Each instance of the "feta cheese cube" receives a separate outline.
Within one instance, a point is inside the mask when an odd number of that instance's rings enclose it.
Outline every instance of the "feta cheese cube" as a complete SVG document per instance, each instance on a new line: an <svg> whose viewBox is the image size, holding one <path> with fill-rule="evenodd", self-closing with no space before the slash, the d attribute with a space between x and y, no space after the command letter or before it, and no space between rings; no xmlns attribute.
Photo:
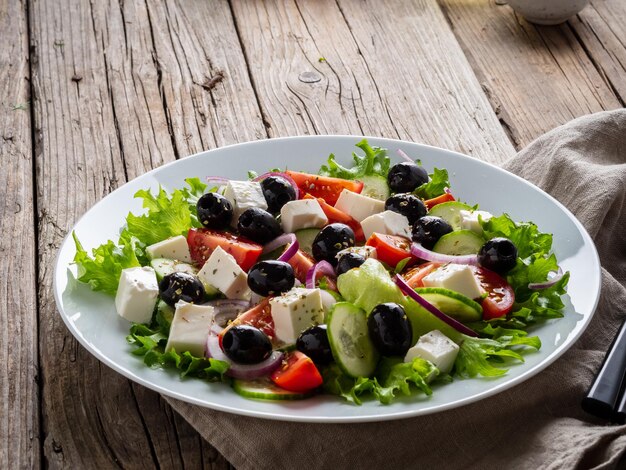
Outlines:
<svg viewBox="0 0 626 470"><path fill-rule="evenodd" d="M384 201L372 198L344 189L341 193L334 207L348 214L359 222L374 214L384 211Z"/></svg>
<svg viewBox="0 0 626 470"><path fill-rule="evenodd" d="M459 214L461 218L460 225L462 229L471 230L481 235L483 231L479 221L479 216L483 221L487 221L494 216L489 212L477 210L476 211L460 210Z"/></svg>
<svg viewBox="0 0 626 470"><path fill-rule="evenodd" d="M233 208L233 217L231 223L232 227L237 227L239 216L246 210L250 208L257 207L266 211L268 207L259 182L247 181L229 181L224 191L224 197L229 200Z"/></svg>
<svg viewBox="0 0 626 470"><path fill-rule="evenodd" d="M404 362L412 362L415 357L419 357L427 360L431 362L443 373L449 373L453 366L459 351L459 346L438 330L434 330L421 336L416 344L407 351Z"/></svg>
<svg viewBox="0 0 626 470"><path fill-rule="evenodd" d="M170 328L170 332L165 350L166 352L174 348L178 354L188 351L193 355L199 357L204 357L206 344L210 329L214 316L214 309L212 306L200 305L180 301L175 304L175 313Z"/></svg>
<svg viewBox="0 0 626 470"><path fill-rule="evenodd" d="M316 199L299 199L301 200L290 201L285 204L281 209L280 213L281 217L281 224L284 232L291 233L297 230L307 228L319 228L323 227L328 223L328 219L324 213L319 203Z"/></svg>
<svg viewBox="0 0 626 470"><path fill-rule="evenodd" d="M214 250L211 255L198 273L198 278L203 282L214 287L224 294L228 299L238 299L249 300L251 295L247 282L247 275L235 261L234 257L218 246Z"/></svg>
<svg viewBox="0 0 626 470"><path fill-rule="evenodd" d="M324 322L324 313L321 296L320 289L294 288L280 296L270 299L271 313L275 328L275 334L277 338L287 344L294 344L301 332L310 327Z"/></svg>
<svg viewBox="0 0 626 470"><path fill-rule="evenodd" d="M191 263L192 261L186 237L179 235L151 245L146 248L146 254L150 259L163 258L181 261L187 263Z"/></svg>
<svg viewBox="0 0 626 470"><path fill-rule="evenodd" d="M115 299L115 304L118 314L129 321L137 323L146 323L150 322L156 303L159 292L157 279L155 271L150 267L134 267L122 270Z"/></svg>
<svg viewBox="0 0 626 470"><path fill-rule="evenodd" d="M372 215L364 219L361 224L366 240L375 232L390 235L396 235L411 239L411 232L408 220L405 216L396 212L390 210Z"/></svg>
<svg viewBox="0 0 626 470"><path fill-rule="evenodd" d="M366 259L370 258L377 259L376 248L365 244L364 246L357 246L346 248L342 250L337 253L336 258L339 259L343 254L348 253L355 253L362 256Z"/></svg>
<svg viewBox="0 0 626 470"><path fill-rule="evenodd" d="M475 299L482 296L485 292L474 275L470 266L450 263L443 266L426 275L422 280L425 287L439 287L455 291L471 299Z"/></svg>

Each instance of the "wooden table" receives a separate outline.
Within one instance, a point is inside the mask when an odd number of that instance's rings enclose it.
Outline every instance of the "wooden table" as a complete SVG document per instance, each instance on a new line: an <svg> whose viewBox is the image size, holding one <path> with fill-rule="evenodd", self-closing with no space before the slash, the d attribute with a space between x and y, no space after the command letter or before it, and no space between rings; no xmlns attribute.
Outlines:
<svg viewBox="0 0 626 470"><path fill-rule="evenodd" d="M74 341L57 314L51 287L53 261L60 242L79 216L116 187L154 167L208 149L242 141L300 134L364 134L411 140L449 148L499 164L542 133L580 115L624 106L626 95L626 1L594 0L581 14L559 27L536 27L492 0L337 1L160 0L0 0L0 209L0 273L0 468L51 466L71 468L148 467L227 468L231 465L155 393L131 382L101 364Z"/></svg>

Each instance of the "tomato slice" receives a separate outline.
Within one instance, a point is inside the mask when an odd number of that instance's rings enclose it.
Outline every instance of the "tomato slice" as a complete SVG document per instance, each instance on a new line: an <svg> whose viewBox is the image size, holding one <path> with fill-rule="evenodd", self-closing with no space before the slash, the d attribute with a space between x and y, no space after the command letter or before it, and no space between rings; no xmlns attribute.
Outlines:
<svg viewBox="0 0 626 470"><path fill-rule="evenodd" d="M488 294L486 298L482 300L483 316L483 320L489 320L502 317L506 315L512 310L515 299L513 288L509 285L507 281L496 273L482 267L474 266L472 268L475 275L482 287Z"/></svg>
<svg viewBox="0 0 626 470"><path fill-rule="evenodd" d="M430 209L436 205L439 204L446 202L455 201L455 199L452 194L446 193L445 193L440 196L430 199L424 201L424 203L428 209Z"/></svg>
<svg viewBox="0 0 626 470"><path fill-rule="evenodd" d="M314 389L322 385L323 381L322 377L312 360L307 356L298 350L288 353L288 356L281 365L270 377L273 382L280 387L286 390L294 392L306 392Z"/></svg>
<svg viewBox="0 0 626 470"><path fill-rule="evenodd" d="M248 310L242 313L227 326L219 335L219 339L220 347L222 344L222 339L225 333L232 327L240 325L247 325L255 327L262 331L273 341L275 333L275 328L272 316L269 302L269 298L265 298L260 303Z"/></svg>
<svg viewBox="0 0 626 470"><path fill-rule="evenodd" d="M258 244L236 235L226 232L192 228L188 231L187 240L192 260L199 266L203 266L215 248L219 246L234 257L238 265L246 272L252 267L262 253L263 247Z"/></svg>
<svg viewBox="0 0 626 470"><path fill-rule="evenodd" d="M359 181L349 180L299 172L291 171L287 170L286 172L295 182L303 193L309 193L315 197L322 198L330 205L334 205L343 189L347 189L354 192L359 193L362 191L363 183Z"/></svg>
<svg viewBox="0 0 626 470"><path fill-rule="evenodd" d="M408 257L412 257L410 251L411 241L403 237L378 233L374 232L367 241L366 245L376 247L376 257L381 261L394 268L399 262Z"/></svg>
<svg viewBox="0 0 626 470"><path fill-rule="evenodd" d="M312 194L306 193L303 199L317 199L323 211L330 223L342 223L349 226L354 232L356 241L364 241L365 239L361 224L354 218L342 211L329 204L322 198L315 198Z"/></svg>
<svg viewBox="0 0 626 470"><path fill-rule="evenodd" d="M436 269L442 265L439 263L432 262L429 262L413 267L406 271L403 275L406 282L411 288L424 287L422 280L426 276L432 272Z"/></svg>
<svg viewBox="0 0 626 470"><path fill-rule="evenodd" d="M303 251L299 250L296 253L288 262L292 267L294 271L295 276L301 283L306 283L306 279L308 271L315 263L314 259Z"/></svg>

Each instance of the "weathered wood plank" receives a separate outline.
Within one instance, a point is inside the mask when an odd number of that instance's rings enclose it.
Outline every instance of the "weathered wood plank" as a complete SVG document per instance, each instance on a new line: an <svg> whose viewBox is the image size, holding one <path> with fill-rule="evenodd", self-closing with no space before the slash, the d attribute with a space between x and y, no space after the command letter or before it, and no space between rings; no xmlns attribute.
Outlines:
<svg viewBox="0 0 626 470"><path fill-rule="evenodd" d="M420 141L465 152L493 161L501 161L512 154L512 148L462 53L439 8L434 2L386 2L328 1L255 2L233 1L232 6L261 108L269 124L270 136L318 133L346 133L378 135Z"/></svg>
<svg viewBox="0 0 626 470"><path fill-rule="evenodd" d="M40 464L38 366L36 289L36 242L33 191L33 176L30 107L30 77L28 57L28 28L25 2L20 1L0 0L0 37L3 45L0 49L0 163L0 243L0 270L3 274L0 284L0 468L35 468Z"/></svg>
<svg viewBox="0 0 626 470"><path fill-rule="evenodd" d="M611 89L602 77L568 25L545 27L532 25L518 15L507 5L496 5L494 0L481 0L469 2L458 0L439 0L480 81L496 112L518 150L543 133L576 117L593 112L620 107L620 103Z"/></svg>

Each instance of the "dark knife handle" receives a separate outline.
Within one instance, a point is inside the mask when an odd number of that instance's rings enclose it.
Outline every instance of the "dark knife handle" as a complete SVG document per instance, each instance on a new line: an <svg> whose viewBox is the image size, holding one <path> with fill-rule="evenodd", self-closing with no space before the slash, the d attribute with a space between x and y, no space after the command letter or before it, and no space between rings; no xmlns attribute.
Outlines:
<svg viewBox="0 0 626 470"><path fill-rule="evenodd" d="M617 406L615 410L613 421L619 424L622 424L626 423L626 377L622 384L621 394L618 398L618 402Z"/></svg>
<svg viewBox="0 0 626 470"><path fill-rule="evenodd" d="M620 396L626 382L626 319L613 341L606 355L602 366L585 398L582 401L582 407L586 412L598 417L613 421L616 419L616 410L622 397Z"/></svg>

